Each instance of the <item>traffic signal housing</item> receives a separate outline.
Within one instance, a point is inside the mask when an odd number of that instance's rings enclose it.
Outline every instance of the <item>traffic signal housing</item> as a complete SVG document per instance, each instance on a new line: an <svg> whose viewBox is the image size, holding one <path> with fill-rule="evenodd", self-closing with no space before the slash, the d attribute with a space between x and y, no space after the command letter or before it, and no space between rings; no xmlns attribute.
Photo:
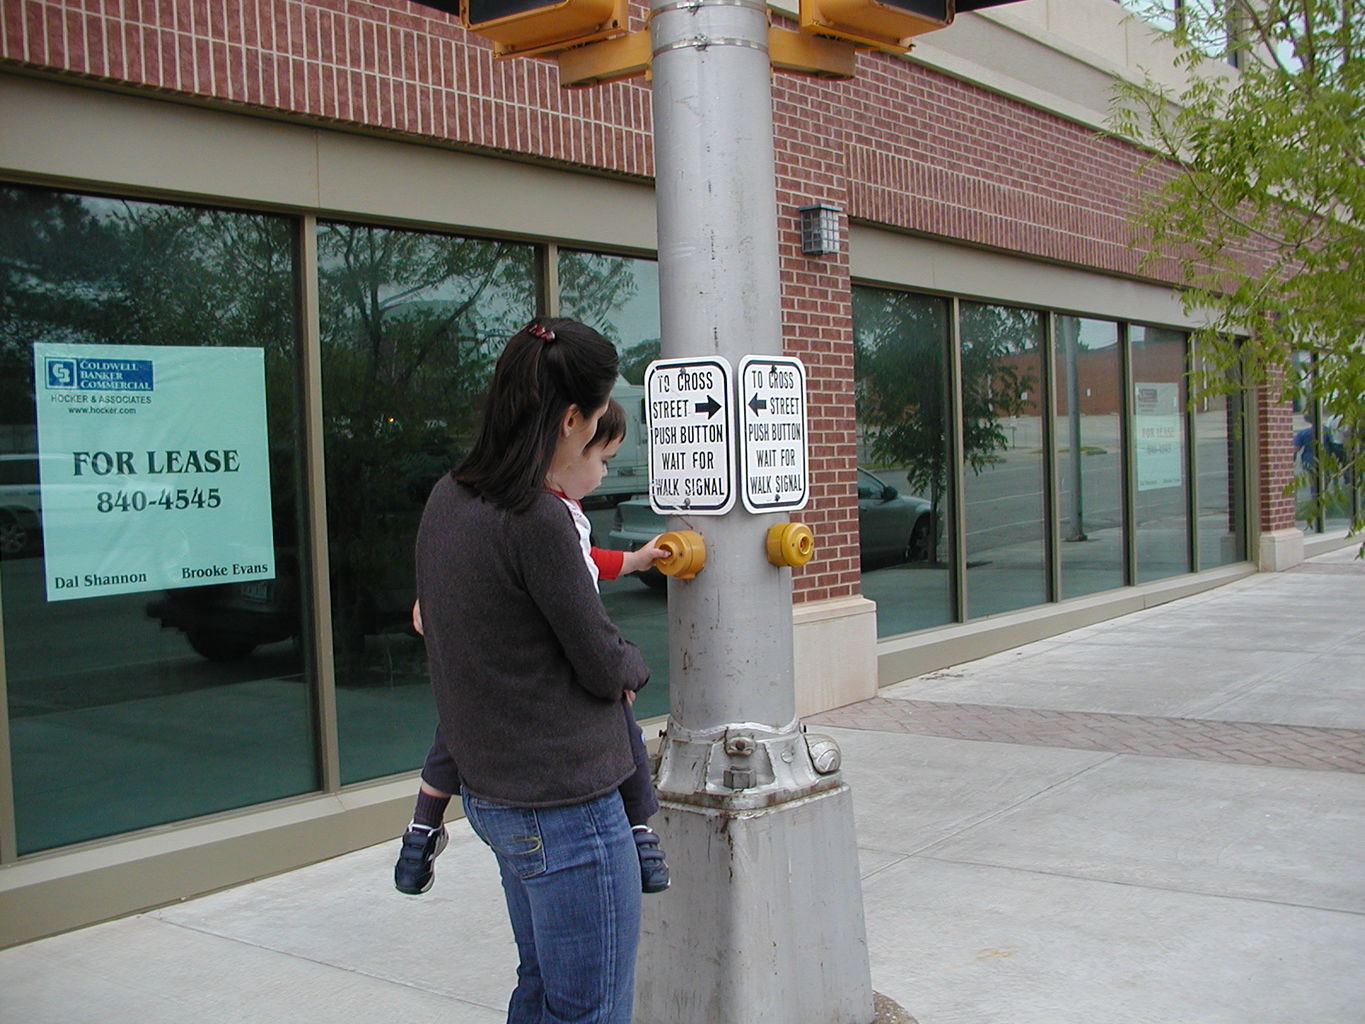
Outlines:
<svg viewBox="0 0 1365 1024"><path fill-rule="evenodd" d="M947 27L958 13L1015 2L1020 0L800 0L800 26L805 31L846 39L876 48L900 52L909 51L913 37Z"/></svg>
<svg viewBox="0 0 1365 1024"><path fill-rule="evenodd" d="M521 56L559 51L585 43L625 35L627 31L628 0L412 0L417 4L457 17L470 32L493 40L496 56Z"/></svg>
<svg viewBox="0 0 1365 1024"><path fill-rule="evenodd" d="M498 56L528 55L564 49L568 47L626 34L628 26L628 0L477 0L465 0L464 20L469 31L493 40Z"/></svg>

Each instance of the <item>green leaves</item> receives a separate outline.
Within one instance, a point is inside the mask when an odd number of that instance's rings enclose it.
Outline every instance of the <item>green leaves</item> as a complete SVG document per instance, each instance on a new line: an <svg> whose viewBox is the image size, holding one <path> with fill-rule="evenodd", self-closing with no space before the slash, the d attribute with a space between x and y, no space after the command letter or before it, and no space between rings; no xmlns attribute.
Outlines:
<svg viewBox="0 0 1365 1024"><path fill-rule="evenodd" d="M1345 461L1357 480L1365 471L1365 255L1365 13L1358 0L1274 0L1250 5L1242 0L1207 0L1183 9L1181 25L1167 35L1178 49L1177 65L1188 73L1183 89L1173 90L1148 81L1118 86L1109 126L1152 150L1141 184L1145 190L1134 218L1135 242L1146 250L1144 266L1158 276L1173 266L1186 309L1205 321L1194 337L1206 367L1193 380L1193 397L1239 386L1227 370L1241 364L1246 383L1278 386L1286 398L1321 402L1324 417L1346 438ZM1233 73L1209 57L1209 42L1230 27L1240 70ZM1351 473L1340 473L1321 500L1341 497L1330 492L1350 485Z"/></svg>

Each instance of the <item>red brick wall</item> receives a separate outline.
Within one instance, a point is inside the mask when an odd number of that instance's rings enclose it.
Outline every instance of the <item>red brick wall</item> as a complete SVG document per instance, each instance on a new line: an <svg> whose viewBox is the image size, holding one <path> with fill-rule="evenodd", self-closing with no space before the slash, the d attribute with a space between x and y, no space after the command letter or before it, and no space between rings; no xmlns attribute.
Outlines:
<svg viewBox="0 0 1365 1024"><path fill-rule="evenodd" d="M817 535L817 556L793 576L798 599L815 600L857 594L859 587L859 546L855 469L857 456L853 385L854 377L851 290L846 217L841 216L841 246L838 254L810 257L801 252L798 208L819 201L847 210L847 169L842 139L820 123L835 120L845 86L782 74L774 77L774 117L784 337L787 352L802 359L807 371L810 474L812 480L810 505L793 517L808 524Z"/></svg>
<svg viewBox="0 0 1365 1024"><path fill-rule="evenodd" d="M1279 389L1273 385L1258 389L1255 396L1257 418L1259 425L1255 457L1260 468L1259 487L1260 515L1259 529L1266 532L1295 527L1295 494L1290 486L1295 470L1292 438L1296 426L1292 404L1280 398Z"/></svg>
<svg viewBox="0 0 1365 1024"><path fill-rule="evenodd" d="M652 147L648 89L636 82L579 90L561 90L553 63L533 60L493 61L490 43L467 33L442 12L397 0L76 0L54 3L36 0L6 0L0 10L0 62L15 62L212 101L464 144L469 147L525 154L638 176L651 175Z"/></svg>
<svg viewBox="0 0 1365 1024"><path fill-rule="evenodd" d="M1073 123L982 88L879 53L864 53L859 56L858 79L848 91L844 124L850 167L850 215L861 219L1002 250L1126 274L1137 274L1141 251L1132 246L1129 219L1135 200L1134 176L1143 160L1142 152L1118 140L1098 136L1091 127Z"/></svg>

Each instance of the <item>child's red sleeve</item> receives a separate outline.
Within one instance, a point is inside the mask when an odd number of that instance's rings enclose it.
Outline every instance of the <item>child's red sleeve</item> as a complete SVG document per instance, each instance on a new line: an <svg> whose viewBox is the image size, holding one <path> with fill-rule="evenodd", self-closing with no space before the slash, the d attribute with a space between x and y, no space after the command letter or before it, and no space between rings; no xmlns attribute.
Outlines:
<svg viewBox="0 0 1365 1024"><path fill-rule="evenodd" d="M590 556L598 569L599 579L604 580L613 580L619 577L624 561L624 552L617 550L611 550L592 547L590 551Z"/></svg>

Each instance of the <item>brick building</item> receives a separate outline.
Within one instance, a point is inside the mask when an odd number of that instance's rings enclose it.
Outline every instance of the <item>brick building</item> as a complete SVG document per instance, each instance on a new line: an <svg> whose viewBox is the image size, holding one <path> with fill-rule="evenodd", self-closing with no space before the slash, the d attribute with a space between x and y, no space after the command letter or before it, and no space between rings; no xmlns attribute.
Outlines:
<svg viewBox="0 0 1365 1024"><path fill-rule="evenodd" d="M490 45L436 11L397 0L12 0L0 9L0 173L6 281L0 459L5 478L0 750L0 944L60 930L377 842L401 827L432 719L420 644L406 631L412 530L429 484L458 453L499 342L537 312L579 317L611 336L623 353L622 394L631 394L659 341L650 98L644 79L566 91L550 60L493 60ZM1187 404L1188 322L1168 283L1142 271L1128 231L1142 151L1102 131L1113 80L1170 59L1112 0L1031 0L960 19L904 57L862 51L853 80L773 76L784 339L808 370L815 559L797 574L794 615L801 713L849 704L885 683L1298 561L1307 544L1339 543L1345 514L1305 522L1289 494L1301 416L1267 393ZM178 400L190 413L240 385L242 422L264 422L254 493L231 517L267 548L257 560L231 553L207 489L186 491L73 489L72 506L58 502L61 468L47 461L72 430L41 366L85 355L139 366L165 354L193 380ZM645 712L667 711L664 603L657 591L626 579L603 589L605 603L656 666ZM136 545L159 510L157 544L200 545L243 578L172 586L109 560ZM838 252L803 255L797 209L818 202L840 210ZM109 415L81 437L114 450L131 418ZM220 369L212 349L254 349L250 369ZM231 412L215 420L233 444L249 445ZM192 448L165 425L157 446ZM592 513L603 533L613 530L610 505ZM773 19L791 23L795 8L778 0Z"/></svg>

